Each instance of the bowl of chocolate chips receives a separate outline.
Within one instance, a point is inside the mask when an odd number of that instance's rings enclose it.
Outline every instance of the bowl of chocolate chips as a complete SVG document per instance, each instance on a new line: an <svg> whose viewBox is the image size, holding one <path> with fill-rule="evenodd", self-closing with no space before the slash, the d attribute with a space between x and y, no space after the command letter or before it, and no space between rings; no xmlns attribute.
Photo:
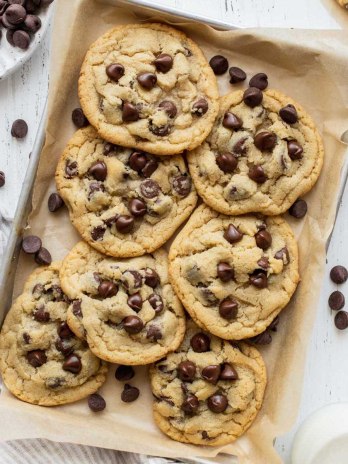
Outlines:
<svg viewBox="0 0 348 464"><path fill-rule="evenodd" d="M52 8L54 0L0 0L0 79L1 79L13 72L26 61L30 58L39 45L48 28L52 12Z"/></svg>

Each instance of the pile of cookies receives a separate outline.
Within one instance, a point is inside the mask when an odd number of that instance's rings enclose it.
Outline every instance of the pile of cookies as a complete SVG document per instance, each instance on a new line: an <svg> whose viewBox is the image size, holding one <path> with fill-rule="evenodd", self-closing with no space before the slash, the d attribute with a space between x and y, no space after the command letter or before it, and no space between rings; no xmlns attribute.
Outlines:
<svg viewBox="0 0 348 464"><path fill-rule="evenodd" d="M299 104L277 91L267 90L267 77L259 74L245 91L238 90L219 98L216 76L225 65L221 57L215 57L210 66L199 47L181 32L164 24L137 24L117 27L102 36L88 49L79 78L79 93L82 109L74 112L74 119L81 127L70 140L58 164L56 174L57 193L50 197L49 207L53 212L65 202L72 222L83 239L63 260L33 274L7 316L0 338L0 367L6 387L22 400L41 405L57 405L77 400L97 391L105 380L108 362L129 366L151 364L149 372L154 401L153 405L155 421L162 431L176 441L213 446L232 442L250 426L262 404L266 383L266 370L261 355L252 343L276 323L279 312L289 303L299 281L297 244L290 227L281 216L316 182L322 166L323 150L321 139L312 120ZM243 71L230 68L231 83L244 80ZM188 219L171 244L167 243ZM198 195L203 201L196 209Z"/></svg>

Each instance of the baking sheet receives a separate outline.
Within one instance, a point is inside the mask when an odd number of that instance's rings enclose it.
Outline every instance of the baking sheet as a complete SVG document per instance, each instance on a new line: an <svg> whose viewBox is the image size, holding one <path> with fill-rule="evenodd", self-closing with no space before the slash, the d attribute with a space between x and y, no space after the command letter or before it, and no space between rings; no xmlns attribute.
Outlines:
<svg viewBox="0 0 348 464"><path fill-rule="evenodd" d="M307 108L316 121L325 141L326 155L323 173L316 187L306 196L309 206L309 212L303 221L290 220L299 240L302 282L292 302L282 314L280 328L271 345L262 349L268 369L269 379L264 405L256 421L249 431L234 444L219 448L196 447L173 442L158 431L152 420L151 395L146 378L146 368L139 368L133 383L141 389L141 396L137 402L127 405L120 401L121 386L114 381L112 367L108 381L101 391L107 400L108 408L101 416L91 415L85 401L49 410L22 403L3 390L0 401L1 422L0 435L2 440L39 437L157 455L178 457L213 456L220 452L238 455L241 463L273 464L280 461L273 449L273 438L288 430L295 418L301 391L305 350L314 318L325 256L325 243L331 230L335 214L340 171L344 161L344 145L338 142L348 123L348 100L346 66L348 51L345 34L338 31L328 32L269 30L251 30L227 32L217 32L207 26L181 23L177 25L201 45L208 58L217 53L223 54L229 58L230 64L244 68L250 76L256 72L265 71L269 76L271 86L291 95ZM77 106L77 80L80 66L87 47L98 36L115 24L136 21L131 8L115 8L88 0L76 0L71 8L70 0L60 0L54 28L50 95L46 143L41 159L33 200L33 212L30 219L31 230L42 237L44 245L51 250L54 259L61 259L79 238L71 225L66 210L52 215L47 212L47 198L54 189L53 177L56 164L65 144L74 131L71 121L71 110ZM34 267L31 258L22 255L16 278L15 295L20 293L24 280ZM221 94L226 93L231 88L226 75L219 78ZM221 454L214 462L230 462L230 457ZM162 14L161 18L173 19Z"/></svg>

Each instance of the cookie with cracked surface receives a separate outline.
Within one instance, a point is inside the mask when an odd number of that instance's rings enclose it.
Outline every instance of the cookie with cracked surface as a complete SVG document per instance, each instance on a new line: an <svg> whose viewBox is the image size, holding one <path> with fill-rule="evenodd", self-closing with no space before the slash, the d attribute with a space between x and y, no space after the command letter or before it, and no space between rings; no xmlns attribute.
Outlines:
<svg viewBox="0 0 348 464"><path fill-rule="evenodd" d="M118 260L104 256L91 248L85 242L80 242L72 249L63 262L60 276L63 289L70 298L74 300L68 311L68 324L77 336L85 337L93 353L102 359L116 363L130 365L140 365L152 363L178 347L183 338L185 330L185 318L183 309L168 280L167 265L167 253L160 249L153 254L135 258Z"/></svg>
<svg viewBox="0 0 348 464"><path fill-rule="evenodd" d="M223 214L235 215L253 212L259 212L269 215L276 215L284 213L298 197L302 196L312 188L317 180L323 164L323 144L313 121L300 105L278 91L270 90L263 92L255 88L250 88L245 91L237 91L221 97L219 114L212 131L204 143L188 155L189 168L198 193L209 206Z"/></svg>
<svg viewBox="0 0 348 464"><path fill-rule="evenodd" d="M254 348L244 343L232 344L202 331L190 320L187 325L185 338L180 348L152 366L150 370L151 385L155 399L153 408L155 421L161 430L171 438L180 442L212 446L223 445L234 441L248 429L254 420L262 404L266 383L266 369L260 353Z"/></svg>
<svg viewBox="0 0 348 464"><path fill-rule="evenodd" d="M172 244L169 254L169 267L170 279L177 294L195 322L206 330L224 339L235 340L253 337L265 330L289 301L299 282L297 245L290 227L281 217L263 217L254 215L234 216L224 216L202 204L193 214L188 222Z"/></svg>
<svg viewBox="0 0 348 464"><path fill-rule="evenodd" d="M68 144L58 164L56 175L57 188L69 210L71 221L82 236L88 243L99 251L112 256L121 257L138 256L152 252L163 245L186 219L195 207L197 196L183 157L179 155L171 157L155 157L141 151L113 145L101 139L91 125L76 132Z"/></svg>
<svg viewBox="0 0 348 464"><path fill-rule="evenodd" d="M47 268L36 270L29 278L25 285L23 292L15 301L6 318L0 334L0 367L3 380L7 388L17 397L26 402L46 406L53 406L77 401L97 391L106 379L107 365L92 353L85 342L80 340L70 331L66 321L66 313L70 302L61 289L59 278L60 263L56 262Z"/></svg>
<svg viewBox="0 0 348 464"><path fill-rule="evenodd" d="M79 82L79 96L85 115L101 136L110 142L129 147L134 147L159 155L171 155L180 153L184 150L196 148L209 134L218 111L218 90L215 76L199 47L183 33L169 26L159 23L120 25L100 37L90 48L85 58L81 71Z"/></svg>

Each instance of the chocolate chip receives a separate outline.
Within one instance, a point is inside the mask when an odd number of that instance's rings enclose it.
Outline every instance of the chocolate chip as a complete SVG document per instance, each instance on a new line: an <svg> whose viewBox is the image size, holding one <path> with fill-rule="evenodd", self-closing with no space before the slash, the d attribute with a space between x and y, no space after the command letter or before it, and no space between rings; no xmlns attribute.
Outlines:
<svg viewBox="0 0 348 464"><path fill-rule="evenodd" d="M128 384L125 384L124 389L121 394L121 397L122 401L127 403L135 401L139 396L140 392L139 389Z"/></svg>
<svg viewBox="0 0 348 464"><path fill-rule="evenodd" d="M140 188L141 194L146 198L152 199L158 196L160 192L160 188L157 182L151 179L146 179L141 183Z"/></svg>
<svg viewBox="0 0 348 464"><path fill-rule="evenodd" d="M293 160L297 160L302 159L303 155L303 149L301 145L295 140L291 140L287 142L287 146L289 157Z"/></svg>
<svg viewBox="0 0 348 464"><path fill-rule="evenodd" d="M208 102L203 98L201 98L198 100L193 104L191 112L196 115L199 116L201 116L205 114L208 110Z"/></svg>
<svg viewBox="0 0 348 464"><path fill-rule="evenodd" d="M27 31L33 34L34 34L41 28L42 22L41 24L41 20L38 16L29 14L26 17L23 24L23 28Z"/></svg>
<svg viewBox="0 0 348 464"><path fill-rule="evenodd" d="M124 65L116 63L112 63L106 67L106 73L108 77L112 80L116 82L118 82L120 78L124 75L125 71Z"/></svg>
<svg viewBox="0 0 348 464"><path fill-rule="evenodd" d="M272 336L268 330L265 330L265 331L255 336L250 338L249 341L255 344L260 345L266 345L271 343L272 341Z"/></svg>
<svg viewBox="0 0 348 464"><path fill-rule="evenodd" d="M24 238L23 237L22 245L22 249L25 253L30 254L34 254L38 252L42 246L42 242L40 238L36 236L32 235L31 235Z"/></svg>
<svg viewBox="0 0 348 464"><path fill-rule="evenodd" d="M130 270L125 272L129 272L132 276L133 280L133 287L135 288L139 288L142 286L143 282L142 276L138 271L132 270ZM124 285L128 288L128 282L126 281L124 281Z"/></svg>
<svg viewBox="0 0 348 464"><path fill-rule="evenodd" d="M69 339L73 337L74 337L74 335L73 333L66 322L62 322L59 326L57 330L58 336L62 339Z"/></svg>
<svg viewBox="0 0 348 464"><path fill-rule="evenodd" d="M146 338L151 340L151 341L155 342L158 340L162 339L163 336L161 331L159 327L153 324L149 326L148 327L146 333Z"/></svg>
<svg viewBox="0 0 348 464"><path fill-rule="evenodd" d="M171 119L175 117L177 113L177 109L176 105L172 102L168 100L163 100L158 106L165 111L165 112Z"/></svg>
<svg viewBox="0 0 348 464"><path fill-rule="evenodd" d="M226 282L227 282L233 279L234 277L234 271L233 269L228 263L224 262L220 262L217 266L217 275L220 279L221 281Z"/></svg>
<svg viewBox="0 0 348 464"><path fill-rule="evenodd" d="M227 409L228 405L228 401L226 396L222 394L218 393L211 396L207 399L207 403L208 407L212 412L217 413L221 413L223 412Z"/></svg>
<svg viewBox="0 0 348 464"><path fill-rule="evenodd" d="M1 18L1 20L2 26L3 26L9 30L13 30L13 34L14 33L18 26L13 24L7 20L6 14L3 14Z"/></svg>
<svg viewBox="0 0 348 464"><path fill-rule="evenodd" d="M209 435L208 434L204 429L201 433L202 438L205 439L210 439Z"/></svg>
<svg viewBox="0 0 348 464"><path fill-rule="evenodd" d="M150 90L155 87L155 86L157 82L157 78L155 74L146 72L138 75L137 78L138 83L145 89L148 90Z"/></svg>
<svg viewBox="0 0 348 464"><path fill-rule="evenodd" d="M27 14L26 10L22 5L16 4L14 4L9 6L6 10L5 15L7 21L14 25L18 25L24 22L25 19Z"/></svg>
<svg viewBox="0 0 348 464"><path fill-rule="evenodd" d="M267 131L262 131L257 134L254 139L254 143L257 148L262 151L272 151L275 146L277 141L277 137L275 133Z"/></svg>
<svg viewBox="0 0 348 464"><path fill-rule="evenodd" d="M249 277L249 282L256 287L260 289L265 289L268 285L268 281L266 272L264 270L256 269Z"/></svg>
<svg viewBox="0 0 348 464"><path fill-rule="evenodd" d="M102 161L97 161L89 168L88 173L91 176L98 181L102 181L101 182L105 180L107 176L107 168L106 164Z"/></svg>
<svg viewBox="0 0 348 464"><path fill-rule="evenodd" d="M50 265L52 261L51 255L50 253L46 248L42 247L41 248L35 255L35 262L40 265Z"/></svg>
<svg viewBox="0 0 348 464"><path fill-rule="evenodd" d="M280 109L279 114L283 121L289 124L295 124L298 120L298 116L296 108L291 104L289 104L284 107Z"/></svg>
<svg viewBox="0 0 348 464"><path fill-rule="evenodd" d="M138 312L141 310L143 303L140 293L136 293L128 297L127 302L127 303L131 308L137 312Z"/></svg>
<svg viewBox="0 0 348 464"><path fill-rule="evenodd" d="M297 199L289 209L289 214L294 217L298 219L300 219L304 217L306 215L307 211L307 203L302 199Z"/></svg>
<svg viewBox="0 0 348 464"><path fill-rule="evenodd" d="M257 88L261 90L265 90L267 88L268 84L268 76L264 73L258 73L252 77L249 82L249 86Z"/></svg>
<svg viewBox="0 0 348 464"><path fill-rule="evenodd" d="M220 380L233 381L238 379L239 378L237 372L233 366L227 363L224 363L222 366L221 372L219 378Z"/></svg>
<svg viewBox="0 0 348 464"><path fill-rule="evenodd" d="M233 244L240 241L243 237L243 235L233 224L229 224L228 228L225 231L223 235L223 236L229 243Z"/></svg>
<svg viewBox="0 0 348 464"><path fill-rule="evenodd" d="M144 325L143 321L137 316L126 316L122 321L123 326L126 332L130 334L136 334L140 332L143 329Z"/></svg>
<svg viewBox="0 0 348 464"><path fill-rule="evenodd" d="M77 162L71 162L67 161L65 169L65 172L68 178L70 179L78 174Z"/></svg>
<svg viewBox="0 0 348 464"><path fill-rule="evenodd" d="M129 201L128 208L131 214L136 217L140 217L144 216L147 212L147 208L146 204L143 200L135 198Z"/></svg>
<svg viewBox="0 0 348 464"><path fill-rule="evenodd" d="M138 120L139 118L139 112L137 108L132 103L128 102L124 102L122 110L122 116L123 122L134 122Z"/></svg>
<svg viewBox="0 0 348 464"><path fill-rule="evenodd" d="M274 331L272 332L277 332L277 327L279 323L280 318L279 315L277 315L268 327L268 329Z"/></svg>
<svg viewBox="0 0 348 464"><path fill-rule="evenodd" d="M331 309L336 311L341 309L344 307L345 303L345 298L343 294L339 291L336 291L332 292L328 300L329 305Z"/></svg>
<svg viewBox="0 0 348 464"><path fill-rule="evenodd" d="M11 130L11 135L16 138L20 138L19 139L23 138L27 135L28 131L28 126L26 122L22 119L18 119L13 122Z"/></svg>
<svg viewBox="0 0 348 464"><path fill-rule="evenodd" d="M191 338L190 342L191 348L192 346L193 351L200 353L209 351L210 349L210 340L209 336L201 332L196 334Z"/></svg>
<svg viewBox="0 0 348 464"><path fill-rule="evenodd" d="M285 247L278 251L277 251L275 255L274 254L275 259L279 259L283 260L284 264L288 264L290 262L290 258L288 250L286 247Z"/></svg>
<svg viewBox="0 0 348 464"><path fill-rule="evenodd" d="M343 330L347 328L348 326L348 312L343 311L339 311L336 315L334 319L335 325L339 330Z"/></svg>
<svg viewBox="0 0 348 464"><path fill-rule="evenodd" d="M158 136L165 136L169 134L171 129L171 125L170 127L168 124L166 124L162 126L157 126L152 123L152 121L150 121L149 128L150 131L154 134Z"/></svg>
<svg viewBox="0 0 348 464"><path fill-rule="evenodd" d="M330 277L333 282L337 284L341 284L347 281L348 276L348 272L346 268L344 266L338 265L334 267L333 267L330 272Z"/></svg>
<svg viewBox="0 0 348 464"><path fill-rule="evenodd" d="M202 378L208 382L214 384L212 385L216 385L220 375L221 369L220 365L209 365L202 370Z"/></svg>
<svg viewBox="0 0 348 464"><path fill-rule="evenodd" d="M194 394L188 393L184 399L183 404L182 402L181 408L185 413L191 415L197 412L199 405L199 401L197 397Z"/></svg>
<svg viewBox="0 0 348 464"><path fill-rule="evenodd" d="M45 307L43 306L39 308L34 312L33 316L36 321L41 323L48 322L50 319L50 315L49 313L45 311Z"/></svg>
<svg viewBox="0 0 348 464"><path fill-rule="evenodd" d="M234 130L238 130L242 127L243 123L241 119L236 115L235 114L230 112L226 112L224 115L223 119L222 124L225 128L233 129Z"/></svg>
<svg viewBox="0 0 348 464"><path fill-rule="evenodd" d="M209 63L215 75L221 75L225 73L227 71L228 67L228 61L224 56L220 55L215 55L217 56L213 56L210 60Z"/></svg>
<svg viewBox="0 0 348 464"><path fill-rule="evenodd" d="M0 188L4 186L5 184L5 173L2 171L0 171Z"/></svg>
<svg viewBox="0 0 348 464"><path fill-rule="evenodd" d="M102 239L105 233L106 228L102 226L98 226L94 228L91 233L91 236L94 241L97 241Z"/></svg>
<svg viewBox="0 0 348 464"><path fill-rule="evenodd" d="M81 306L81 300L75 300L73 301L72 310L73 314L78 317L82 317L83 316Z"/></svg>
<svg viewBox="0 0 348 464"><path fill-rule="evenodd" d="M238 304L233 298L229 297L227 297L220 302L219 307L219 313L221 317L227 320L232 320L236 318L238 311Z"/></svg>
<svg viewBox="0 0 348 464"><path fill-rule="evenodd" d="M105 156L109 156L113 154L117 151L118 147L117 145L107 142L104 144L104 148L103 153Z"/></svg>
<svg viewBox="0 0 348 464"><path fill-rule="evenodd" d="M69 356L73 351L74 347L72 346L70 341L58 338L55 344L57 350L63 354L65 358L66 357Z"/></svg>
<svg viewBox="0 0 348 464"><path fill-rule="evenodd" d="M149 159L144 167L141 172L146 178L150 177L157 169L158 168L158 164L156 160L154 159Z"/></svg>
<svg viewBox="0 0 348 464"><path fill-rule="evenodd" d="M243 155L245 154L247 149L245 145L245 143L247 139L248 138L244 137L240 139L233 145L232 152L237 155Z"/></svg>
<svg viewBox="0 0 348 464"><path fill-rule="evenodd" d="M57 193L51 193L48 199L48 208L51 213L58 211L64 204L64 202L60 195Z"/></svg>
<svg viewBox="0 0 348 464"><path fill-rule="evenodd" d="M264 256L258 260L257 263L260 268L264 270L267 270L269 267L270 266L268 258L265 256Z"/></svg>
<svg viewBox="0 0 348 464"><path fill-rule="evenodd" d="M103 298L109 298L115 296L118 292L118 287L114 282L106 280L102 280L104 281L101 281L98 287L98 291L99 295Z"/></svg>
<svg viewBox="0 0 348 464"><path fill-rule="evenodd" d="M23 50L27 50L29 48L30 42L30 35L25 31L21 30L17 30L13 33L13 37L12 39L15 46Z"/></svg>
<svg viewBox="0 0 348 464"><path fill-rule="evenodd" d="M27 361L35 368L37 368L41 366L47 362L47 357L44 350L35 350L27 353L26 358L27 356Z"/></svg>
<svg viewBox="0 0 348 464"><path fill-rule="evenodd" d="M148 300L150 304L157 314L163 310L164 306L163 300L162 300L161 296L153 293L148 298Z"/></svg>
<svg viewBox="0 0 348 464"><path fill-rule="evenodd" d="M245 80L247 76L246 74L241 68L237 67L230 67L229 71L230 77L230 83L233 84L239 83Z"/></svg>
<svg viewBox="0 0 348 464"><path fill-rule="evenodd" d="M188 196L191 191L192 186L192 182L190 177L188 176L177 176L172 180L174 190L181 196L184 197Z"/></svg>
<svg viewBox="0 0 348 464"><path fill-rule="evenodd" d="M248 174L249 178L256 182L256 183L261 184L267 181L267 177L262 166L256 165L249 167L249 171Z"/></svg>
<svg viewBox="0 0 348 464"><path fill-rule="evenodd" d="M258 88L254 87L248 87L250 88L246 89L243 95L243 100L246 105L252 108L256 107L256 106L260 105L263 99L263 93Z"/></svg>
<svg viewBox="0 0 348 464"><path fill-rule="evenodd" d="M38 299L44 292L44 287L41 283L37 284L33 287L32 292L33 296Z"/></svg>
<svg viewBox="0 0 348 464"><path fill-rule="evenodd" d="M237 166L238 162L235 156L231 153L221 153L223 154L219 154L216 158L216 162L219 167L223 172L228 173L232 173L235 169Z"/></svg>
<svg viewBox="0 0 348 464"><path fill-rule="evenodd" d="M261 230L255 234L255 238L257 246L263 250L266 250L271 246L272 242L272 237L270 233L266 230Z"/></svg>
<svg viewBox="0 0 348 464"><path fill-rule="evenodd" d="M119 232L123 234L127 234L131 232L133 230L134 226L134 219L132 216L126 215L120 215L116 220L116 228Z"/></svg>
<svg viewBox="0 0 348 464"><path fill-rule="evenodd" d="M104 399L101 395L97 394L93 394L89 396L88 401L88 405L90 409L94 412L99 412L105 409L106 405L106 403Z"/></svg>
<svg viewBox="0 0 348 464"><path fill-rule="evenodd" d="M81 128L85 127L89 124L88 120L84 114L83 110L80 108L75 108L72 112L72 120L74 124L77 128Z"/></svg>
<svg viewBox="0 0 348 464"><path fill-rule="evenodd" d="M139 152L133 152L130 156L128 162L129 166L134 170L139 173L144 169L148 161L146 154Z"/></svg>
<svg viewBox="0 0 348 464"><path fill-rule="evenodd" d="M115 373L115 378L119 381L127 381L131 380L134 376L135 374L134 370L131 366L123 365L119 365L116 370Z"/></svg>
<svg viewBox="0 0 348 464"><path fill-rule="evenodd" d="M150 268L147 268L143 271L145 271L145 284L151 287L151 288L155 288L160 282L160 280L159 276L156 271Z"/></svg>
<svg viewBox="0 0 348 464"><path fill-rule="evenodd" d="M82 365L80 357L76 354L70 354L67 358L63 364L63 370L68 371L74 374L79 374L82 368Z"/></svg>
<svg viewBox="0 0 348 464"><path fill-rule="evenodd" d="M204 288L201 289L201 293L204 299L205 299L206 305L211 306L216 305L218 302L218 300L214 294L210 289L202 287ZM200 285L197 286L200 287Z"/></svg>
<svg viewBox="0 0 348 464"><path fill-rule="evenodd" d="M161 54L157 56L158 57L154 60L154 64L155 66L157 71L164 73L166 73L172 68L173 64L173 60L171 56L167 54Z"/></svg>
<svg viewBox="0 0 348 464"><path fill-rule="evenodd" d="M31 339L28 333L24 332L22 336L25 343L28 344L30 343Z"/></svg>
<svg viewBox="0 0 348 464"><path fill-rule="evenodd" d="M196 366L193 362L186 360L188 361L183 361L178 365L177 370L177 375L179 379L185 382L191 382L194 380L196 372Z"/></svg>

